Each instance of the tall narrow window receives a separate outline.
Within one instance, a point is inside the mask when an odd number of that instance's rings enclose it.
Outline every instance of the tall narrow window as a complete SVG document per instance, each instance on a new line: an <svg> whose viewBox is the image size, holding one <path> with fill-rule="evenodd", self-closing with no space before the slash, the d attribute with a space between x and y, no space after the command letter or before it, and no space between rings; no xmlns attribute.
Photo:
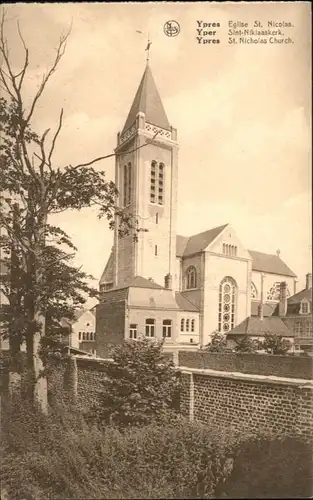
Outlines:
<svg viewBox="0 0 313 500"><path fill-rule="evenodd" d="M163 337L166 338L170 338L172 334L172 321L170 320L164 320L163 323Z"/></svg>
<svg viewBox="0 0 313 500"><path fill-rule="evenodd" d="M150 201L151 203L155 203L156 201L156 185L157 163L154 161L153 160L151 164L150 179Z"/></svg>
<svg viewBox="0 0 313 500"><path fill-rule="evenodd" d="M79 332L78 338L80 342L82 339L82 332Z"/></svg>
<svg viewBox="0 0 313 500"><path fill-rule="evenodd" d="M195 330L195 319L192 319L191 322L191 332L194 332Z"/></svg>
<svg viewBox="0 0 313 500"><path fill-rule="evenodd" d="M163 204L164 196L164 164L160 162L159 166L158 185L158 204L162 205Z"/></svg>
<svg viewBox="0 0 313 500"><path fill-rule="evenodd" d="M186 332L189 332L190 320L188 319L186 319Z"/></svg>
<svg viewBox="0 0 313 500"><path fill-rule="evenodd" d="M156 213L156 218L155 221L157 225L158 223L158 218L159 220L158 215L158 213Z"/></svg>
<svg viewBox="0 0 313 500"><path fill-rule="evenodd" d="M181 332L184 332L184 329L185 321L183 317L181 320Z"/></svg>
<svg viewBox="0 0 313 500"><path fill-rule="evenodd" d="M295 325L295 334L301 336L303 333L303 323L301 322L297 322Z"/></svg>
<svg viewBox="0 0 313 500"><path fill-rule="evenodd" d="M132 180L132 167L130 162L129 161L128 165L124 165L124 186L123 201L124 207L130 204L131 200Z"/></svg>
<svg viewBox="0 0 313 500"><path fill-rule="evenodd" d="M129 338L132 339L136 339L137 337L137 324L130 324L129 334Z"/></svg>
<svg viewBox="0 0 313 500"><path fill-rule="evenodd" d="M146 319L145 326L145 333L147 337L154 337L155 335L155 320L153 319Z"/></svg>
<svg viewBox="0 0 313 500"><path fill-rule="evenodd" d="M196 270L194 266L190 266L187 270L187 289L191 289L196 288L197 284L196 281Z"/></svg>
<svg viewBox="0 0 313 500"><path fill-rule="evenodd" d="M226 277L221 281L219 289L219 299L218 322L218 331L221 332L226 333L234 327L235 323L236 294L237 290L236 284L234 280L230 277Z"/></svg>
<svg viewBox="0 0 313 500"><path fill-rule="evenodd" d="M156 244L155 246L155 256L159 255L158 254L158 248Z"/></svg>

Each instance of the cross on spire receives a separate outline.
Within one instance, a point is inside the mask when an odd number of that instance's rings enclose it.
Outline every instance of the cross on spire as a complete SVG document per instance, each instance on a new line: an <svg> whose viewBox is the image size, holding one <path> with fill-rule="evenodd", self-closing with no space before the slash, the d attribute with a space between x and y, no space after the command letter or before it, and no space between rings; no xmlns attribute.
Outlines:
<svg viewBox="0 0 313 500"><path fill-rule="evenodd" d="M146 59L147 63L149 62L150 58L150 49L152 42L150 39L149 33L148 31L147 38L147 45L145 51L147 51L147 57ZM138 30L135 31L140 34L145 34L142 31Z"/></svg>

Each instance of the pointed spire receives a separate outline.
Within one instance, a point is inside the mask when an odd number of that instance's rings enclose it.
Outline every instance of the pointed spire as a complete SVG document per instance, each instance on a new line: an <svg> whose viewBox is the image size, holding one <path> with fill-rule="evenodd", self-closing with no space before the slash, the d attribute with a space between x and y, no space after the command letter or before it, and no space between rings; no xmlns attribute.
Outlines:
<svg viewBox="0 0 313 500"><path fill-rule="evenodd" d="M147 61L146 67L133 102L129 113L122 131L122 134L131 127L135 121L138 113L141 112L145 114L146 121L151 124L165 129L170 130L170 125L167 117L158 91L150 68L149 61Z"/></svg>

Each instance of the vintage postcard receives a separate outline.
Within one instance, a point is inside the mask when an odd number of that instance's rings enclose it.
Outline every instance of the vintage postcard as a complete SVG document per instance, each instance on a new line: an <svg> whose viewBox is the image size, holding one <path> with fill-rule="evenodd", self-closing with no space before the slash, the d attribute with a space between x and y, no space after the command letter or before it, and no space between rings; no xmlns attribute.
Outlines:
<svg viewBox="0 0 313 500"><path fill-rule="evenodd" d="M0 267L1 271L0 344L3 467L1 499L155 498L312 498L313 389L311 160L312 156L311 73L312 69L311 6L309 2L154 2L4 3L1 8L0 43Z"/></svg>

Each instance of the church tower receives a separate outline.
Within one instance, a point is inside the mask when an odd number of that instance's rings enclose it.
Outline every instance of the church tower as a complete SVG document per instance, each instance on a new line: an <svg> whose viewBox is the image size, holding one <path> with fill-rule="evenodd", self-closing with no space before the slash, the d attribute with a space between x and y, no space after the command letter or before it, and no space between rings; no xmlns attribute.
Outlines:
<svg viewBox="0 0 313 500"><path fill-rule="evenodd" d="M138 241L134 241L134 234L118 237L119 219L116 220L113 254L113 286L122 286L135 276L153 279L157 284L164 285L165 276L171 289L171 278L175 273L176 245L177 169L178 146L176 129L170 126L148 62L122 131L117 135L115 182L119 192L118 206L126 212L138 219Z"/></svg>

